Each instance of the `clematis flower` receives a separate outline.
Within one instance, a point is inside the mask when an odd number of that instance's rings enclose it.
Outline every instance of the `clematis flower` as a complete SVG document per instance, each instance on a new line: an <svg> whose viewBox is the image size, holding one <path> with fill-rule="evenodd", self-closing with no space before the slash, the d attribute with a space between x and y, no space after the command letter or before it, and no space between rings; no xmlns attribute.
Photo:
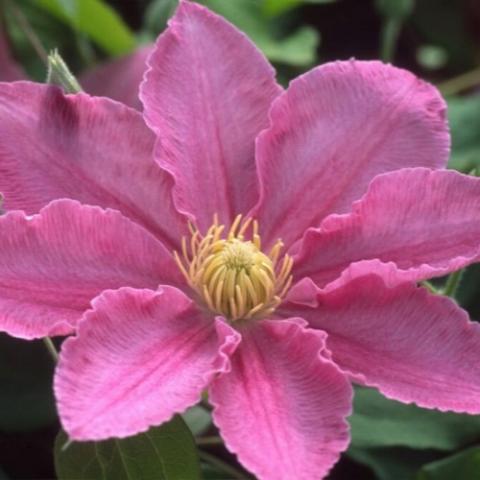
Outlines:
<svg viewBox="0 0 480 480"><path fill-rule="evenodd" d="M109 97L137 109L141 109L141 103L138 97L138 89L146 69L145 61L153 49L152 45L145 45L137 49L132 53L94 67L81 74L79 80L84 90L93 95ZM0 81L14 81L27 79L27 75L19 65L13 60L5 37L0 28Z"/></svg>
<svg viewBox="0 0 480 480"><path fill-rule="evenodd" d="M403 70L377 62L348 61L325 64L294 80L285 91L275 83L274 72L251 42L226 21L198 5L184 0L148 60L149 69L141 88L143 114L114 101L82 94L64 95L54 87L25 82L0 84L0 191L4 192L6 214L0 218L0 330L24 339L75 333L63 343L54 383L61 423L73 440L95 440L132 435L159 424L196 403L207 389L215 421L227 446L246 468L262 479L310 479L324 477L349 443L346 419L351 410L351 381L378 389L388 397L426 407L480 414L480 330L452 300L431 294L416 283L478 262L480 251L480 180L444 169L450 150L444 103L435 88Z"/></svg>

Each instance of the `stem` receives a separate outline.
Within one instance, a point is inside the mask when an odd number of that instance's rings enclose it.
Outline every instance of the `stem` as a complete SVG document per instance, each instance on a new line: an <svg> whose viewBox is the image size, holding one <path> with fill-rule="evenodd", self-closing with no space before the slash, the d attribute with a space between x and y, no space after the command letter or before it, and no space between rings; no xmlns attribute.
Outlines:
<svg viewBox="0 0 480 480"><path fill-rule="evenodd" d="M440 294L443 292L441 291L429 282L428 281L424 281L420 283L422 284L421 285L427 289L430 293L435 294Z"/></svg>
<svg viewBox="0 0 480 480"><path fill-rule="evenodd" d="M221 437L217 436L204 436L206 437L202 437L196 438L196 443L198 446L202 446L219 445L223 443Z"/></svg>
<svg viewBox="0 0 480 480"><path fill-rule="evenodd" d="M442 94L446 96L456 94L463 91L476 86L480 84L480 67L478 67L471 71L458 76L439 84L438 87Z"/></svg>
<svg viewBox="0 0 480 480"><path fill-rule="evenodd" d="M390 17L385 19L382 30L381 39L381 51L380 55L382 60L386 62L392 62L394 58L395 53L398 39L401 29L402 25L402 21L397 18Z"/></svg>
<svg viewBox="0 0 480 480"><path fill-rule="evenodd" d="M8 5L14 16L20 28L24 33L28 39L36 53L42 60L46 64L48 64L48 55L41 42L25 15L23 13L12 1L8 0Z"/></svg>
<svg viewBox="0 0 480 480"><path fill-rule="evenodd" d="M241 472L224 461L219 459L215 456L205 452L199 451L198 453L200 458L206 462L217 468L228 475L230 479L231 478L237 480L250 480L248 476L245 475Z"/></svg>
<svg viewBox="0 0 480 480"><path fill-rule="evenodd" d="M447 281L443 290L443 295L450 297L454 297L459 286L461 282L464 272L464 270L458 270L450 275L447 280Z"/></svg>
<svg viewBox="0 0 480 480"><path fill-rule="evenodd" d="M44 336L43 341L49 353L53 359L56 364L58 361L58 353L54 344L50 337L45 337Z"/></svg>

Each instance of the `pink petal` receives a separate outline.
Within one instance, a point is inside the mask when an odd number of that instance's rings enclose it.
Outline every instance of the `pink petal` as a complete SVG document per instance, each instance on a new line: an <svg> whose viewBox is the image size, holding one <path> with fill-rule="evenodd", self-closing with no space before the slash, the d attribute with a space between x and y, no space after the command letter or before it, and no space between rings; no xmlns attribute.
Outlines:
<svg viewBox="0 0 480 480"><path fill-rule="evenodd" d="M325 337L322 333L304 329L293 320L287 321L264 321L252 332L245 332L243 340L232 360L232 370L218 378L212 385L210 399L215 407L213 417L229 450L237 454L240 462L261 480L321 479L327 473L348 445L349 435L345 417L350 414L352 393L349 383L337 367L322 355L325 351Z"/></svg>
<svg viewBox="0 0 480 480"><path fill-rule="evenodd" d="M295 266L294 274L298 278L309 275L318 285L324 285L337 278L348 265L356 261L377 259L383 262L393 262L397 268L397 279L417 281L444 274L479 260L480 250L480 179L450 171L433 171L419 168L402 170L377 177L371 184L366 195L354 205L352 213L344 215L333 215L327 218L318 229L310 229L305 236Z"/></svg>
<svg viewBox="0 0 480 480"><path fill-rule="evenodd" d="M158 425L170 419L174 413L181 412L198 401L202 391L214 376L229 369L229 359L240 339L239 335L220 319L215 323L198 311L191 300L175 288L162 286L158 291L124 289L106 292L94 300L92 310L88 311L79 326L78 336L67 340L63 345L55 380L55 389L61 421L70 438L77 440L97 440L113 437L123 437L147 430L151 425Z"/></svg>
<svg viewBox="0 0 480 480"><path fill-rule="evenodd" d="M25 78L25 74L21 68L13 59L11 55L7 39L2 31L0 25L0 81L4 81L9 82L19 80Z"/></svg>
<svg viewBox="0 0 480 480"><path fill-rule="evenodd" d="M52 200L65 197L78 200L83 203L118 209L127 216L150 229L169 245L178 245L178 241L185 229L185 220L174 208L171 198L172 177L158 167L152 158L153 136L144 123L141 114L109 99L93 98L83 94L64 96L58 88L27 82L0 85L0 190L5 196L5 209L21 209L29 213L35 213Z"/></svg>
<svg viewBox="0 0 480 480"><path fill-rule="evenodd" d="M109 97L141 111L142 105L138 97L139 91L139 87L146 69L146 61L154 47L148 45L137 49L133 53L126 56L101 65L87 72L80 76L80 82L85 91L93 95Z"/></svg>
<svg viewBox="0 0 480 480"><path fill-rule="evenodd" d="M467 314L448 298L429 294L426 289L406 283L389 288L382 277L372 274L361 276L353 275L353 279L337 288L324 291L318 290L315 305L285 304L282 308L282 315L300 315L308 321L311 327L328 332L327 347L332 353L332 360L363 383L377 388L388 397L408 403L413 402L423 407L475 414L480 413L480 325L469 321Z"/></svg>
<svg viewBox="0 0 480 480"><path fill-rule="evenodd" d="M221 221L228 223L237 213L246 213L257 200L257 184L254 157L254 140L259 131L268 125L268 110L272 101L280 92L280 87L275 83L273 70L253 44L229 23L197 4L183 1L165 33L160 36L149 62L150 68L141 87L141 96L144 106L147 123L158 136L157 157L160 164L175 177L174 198L178 208L194 215L200 228L211 226L213 213L218 213Z"/></svg>
<svg viewBox="0 0 480 480"><path fill-rule="evenodd" d="M332 213L343 213L349 211L352 203L365 192L370 181L380 173L412 166L439 168L446 165L449 152L449 137L445 114L445 103L435 88L406 71L378 62L364 62L351 60L326 64L313 70L293 81L288 89L274 104L270 113L272 126L258 137L257 158L261 187L261 198L256 210L263 234L269 242L279 237L288 245L301 237L307 228L319 225L322 219Z"/></svg>
<svg viewBox="0 0 480 480"><path fill-rule="evenodd" d="M156 288L160 282L179 284L184 283L170 254L162 244L141 227L114 211L85 206L70 200L60 200L52 203L35 216L28 218L20 211L12 211L0 217L0 330L22 338L36 338L48 335L61 335L70 333L78 320L93 298L105 289L126 286L142 288Z"/></svg>

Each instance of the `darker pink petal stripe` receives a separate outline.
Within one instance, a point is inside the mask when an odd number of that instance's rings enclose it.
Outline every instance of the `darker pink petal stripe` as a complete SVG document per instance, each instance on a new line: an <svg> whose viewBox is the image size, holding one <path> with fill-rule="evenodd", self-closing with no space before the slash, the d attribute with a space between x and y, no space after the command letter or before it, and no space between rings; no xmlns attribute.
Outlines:
<svg viewBox="0 0 480 480"><path fill-rule="evenodd" d="M232 359L232 370L217 379L210 390L210 400L215 407L213 417L229 450L237 454L242 464L262 480L282 480L323 478L338 459L340 452L346 449L349 439L348 427L344 418L350 413L352 392L349 383L337 367L324 357L325 349L325 334L305 329L293 320L283 321L264 321L243 334L243 340Z"/></svg>
<svg viewBox="0 0 480 480"><path fill-rule="evenodd" d="M352 280L326 292L318 291L314 304L284 304L282 315L299 315L306 319L313 328L328 332L327 347L332 353L332 360L366 385L377 387L385 396L407 403L414 402L422 407L476 414L480 413L480 325L469 321L468 315L449 298L430 294L423 288L405 282L390 289L380 275L352 276Z"/></svg>
<svg viewBox="0 0 480 480"><path fill-rule="evenodd" d="M246 213L257 200L256 172L254 158L254 140L259 131L268 125L267 113L272 101L281 91L274 78L274 71L249 39L222 18L194 3L182 1L166 32L160 36L149 62L150 68L141 87L141 95L147 123L157 135L156 157L159 163L175 177L174 198L178 208L193 215L201 228L210 227L214 213L218 213L220 220L228 224L238 213Z"/></svg>
<svg viewBox="0 0 480 480"><path fill-rule="evenodd" d="M323 65L292 81L287 91L275 101L271 111L271 126L259 136L257 144L257 159L261 188L261 200L255 211L267 243L281 237L287 246L301 237L306 228L318 226L323 218L332 213L343 213L349 211L352 203L364 194L370 181L378 174L402 168L419 166L435 168L445 167L448 158L450 141L445 114L445 102L433 86L422 81L409 72L376 61L364 62L351 60Z"/></svg>
<svg viewBox="0 0 480 480"><path fill-rule="evenodd" d="M191 300L175 288L161 286L158 291L125 289L105 292L93 301L93 309L88 311L79 326L78 337L69 339L63 345L55 380L55 389L61 421L70 438L77 440L98 440L114 437L124 437L145 431L151 426L160 424L199 401L202 391L214 376L229 369L229 359L240 339L237 333L220 320L215 324L213 320L200 313Z"/></svg>
<svg viewBox="0 0 480 480"><path fill-rule="evenodd" d="M153 46L149 45L139 48L131 54L98 66L81 75L79 79L82 86L86 92L96 96L103 96L111 98L138 110L142 110L142 105L139 99L139 87L146 69L146 62L147 58L153 50Z"/></svg>
<svg viewBox="0 0 480 480"><path fill-rule="evenodd" d="M425 169L406 169L377 177L371 184L367 194L353 207L352 213L338 216L334 215L326 219L319 228L308 231L304 238L302 247L296 259L294 274L299 279L307 275L321 286L333 281L352 263L364 260L377 260L394 263L398 270L397 275L399 279L417 281L447 273L479 260L480 251L480 179L463 175L453 171L433 171Z"/></svg>
<svg viewBox="0 0 480 480"><path fill-rule="evenodd" d="M64 96L58 88L29 82L0 84L0 191L5 195L5 209L21 209L29 213L36 213L50 201L60 198L73 198L83 203L117 209L133 220L149 229L172 248L179 246L179 239L186 229L184 217L175 210L171 198L172 178L158 167L152 158L153 136L144 123L141 114L114 101L103 98L94 98L84 94Z"/></svg>
<svg viewBox="0 0 480 480"><path fill-rule="evenodd" d="M161 243L145 230L115 211L85 206L70 200L60 200L52 203L35 216L27 218L22 211L12 211L0 217L0 330L22 338L37 338L48 335L60 335L71 333L76 323L93 298L106 289L126 286L156 288L159 283L166 282L177 284L183 281L170 254Z"/></svg>

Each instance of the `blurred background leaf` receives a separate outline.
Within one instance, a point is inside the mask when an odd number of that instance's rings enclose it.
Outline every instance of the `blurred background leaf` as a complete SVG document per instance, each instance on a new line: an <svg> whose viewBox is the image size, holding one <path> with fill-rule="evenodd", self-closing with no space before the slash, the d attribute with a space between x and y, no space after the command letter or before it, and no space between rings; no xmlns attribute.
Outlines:
<svg viewBox="0 0 480 480"><path fill-rule="evenodd" d="M275 16L304 5L313 4L323 4L332 3L338 0L263 0L262 10L265 14Z"/></svg>
<svg viewBox="0 0 480 480"><path fill-rule="evenodd" d="M453 97L448 99L448 115L452 137L452 151L449 166L466 173L470 172L475 167L480 166L480 95L470 95L463 97Z"/></svg>
<svg viewBox="0 0 480 480"><path fill-rule="evenodd" d="M4 334L0 334L0 431L10 432L35 430L47 426L56 420L56 414L53 397L52 386L52 379L54 366L42 342L29 342L13 339Z"/></svg>
<svg viewBox="0 0 480 480"><path fill-rule="evenodd" d="M296 67L306 67L311 65L315 62L320 39L319 33L314 29L308 26L297 27L288 15L278 15L305 3L329 3L323 2L288 1L280 3L261 0L237 0L233 1L215 0L197 0L202 4L221 15L233 23L250 37L271 61ZM147 11L145 24L151 34L155 35L166 26L167 19L174 13L178 0L155 0L150 5Z"/></svg>
<svg viewBox="0 0 480 480"><path fill-rule="evenodd" d="M135 37L128 27L114 9L101 0L36 0L37 6L44 9L79 32L86 35L101 48L111 55L119 55L128 53L135 47L136 43Z"/></svg>
<svg viewBox="0 0 480 480"><path fill-rule="evenodd" d="M422 449L454 450L475 442L480 442L480 416L475 416L450 413L445 413L435 410L422 409L412 404L409 405L387 399L374 389L356 388L353 413L349 420L351 426L352 446L358 448L387 447L395 446Z"/></svg>
<svg viewBox="0 0 480 480"><path fill-rule="evenodd" d="M474 480L479 478L480 474L480 447L475 447L438 461L430 463L422 467L417 477L417 480Z"/></svg>

